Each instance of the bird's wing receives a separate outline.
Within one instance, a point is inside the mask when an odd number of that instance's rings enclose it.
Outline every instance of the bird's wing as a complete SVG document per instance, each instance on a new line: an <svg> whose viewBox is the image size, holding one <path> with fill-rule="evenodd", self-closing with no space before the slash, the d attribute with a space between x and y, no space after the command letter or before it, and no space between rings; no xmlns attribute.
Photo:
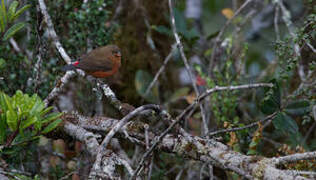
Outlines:
<svg viewBox="0 0 316 180"><path fill-rule="evenodd" d="M85 71L89 72L104 71L104 72L112 70L114 65L112 61L109 56L108 56L101 51L98 50L94 50L88 54L82 57L80 62L77 67Z"/></svg>

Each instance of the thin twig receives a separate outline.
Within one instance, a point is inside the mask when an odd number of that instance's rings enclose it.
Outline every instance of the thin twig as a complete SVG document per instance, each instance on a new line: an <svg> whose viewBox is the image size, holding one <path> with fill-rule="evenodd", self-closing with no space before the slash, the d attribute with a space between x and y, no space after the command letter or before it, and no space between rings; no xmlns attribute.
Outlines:
<svg viewBox="0 0 316 180"><path fill-rule="evenodd" d="M316 53L316 50L309 42L305 41L305 42L310 49L315 53Z"/></svg>
<svg viewBox="0 0 316 180"><path fill-rule="evenodd" d="M194 79L195 79L190 67L188 63L188 61L185 55L182 43L181 42L179 35L178 35L176 27L174 14L173 9L173 5L172 0L169 0L169 7L171 22L173 32L176 42L177 46L179 50L186 69L189 75L192 85L197 96L200 96L200 94ZM203 128L203 132L205 135L208 131L208 128L205 111L203 106L202 104L198 105L200 106L202 116Z"/></svg>
<svg viewBox="0 0 316 180"><path fill-rule="evenodd" d="M213 180L214 179L213 166L210 164L208 164L209 172L209 180Z"/></svg>
<svg viewBox="0 0 316 180"><path fill-rule="evenodd" d="M292 38L294 43L294 51L296 56L301 59L301 56L300 47L298 43L295 43L296 39L297 39L297 35L295 33L295 27L292 22L291 19L291 15L290 13L284 5L282 0L277 0L276 3L280 6L282 13L282 18L285 23ZM300 60L298 64L298 72L300 79L304 82L305 82L307 78L305 73L303 64L301 60Z"/></svg>
<svg viewBox="0 0 316 180"><path fill-rule="evenodd" d="M184 170L184 169L183 167L177 175L175 180L180 180Z"/></svg>
<svg viewBox="0 0 316 180"><path fill-rule="evenodd" d="M285 170L284 169L285 173L296 175L307 175L311 176L315 178L316 176L316 172L309 171L305 171L291 170Z"/></svg>
<svg viewBox="0 0 316 180"><path fill-rule="evenodd" d="M294 162L296 162L300 160L306 160L315 159L316 157L316 151L312 152L298 153L290 155L276 158L274 158L274 163L277 165L289 163Z"/></svg>
<svg viewBox="0 0 316 180"><path fill-rule="evenodd" d="M212 53L209 66L209 75L211 75L213 70L214 63L215 63L214 61L217 49L218 44L220 41L226 29L231 23L234 19L236 17L237 17L246 6L254 0L248 0L240 6L238 10L234 13L233 17L227 20L225 24L221 29L215 40L214 45L213 43Z"/></svg>
<svg viewBox="0 0 316 180"><path fill-rule="evenodd" d="M131 112L118 122L111 130L104 139L101 145L99 146L101 147L100 150L107 147L107 146L111 139L126 123L131 119L138 115L141 112L150 109L157 111L161 110L159 105L149 104L151 105L144 105L138 108Z"/></svg>
<svg viewBox="0 0 316 180"><path fill-rule="evenodd" d="M64 176L59 179L61 180L65 180L70 178L70 176L71 176L75 173L77 172L75 171L73 171Z"/></svg>
<svg viewBox="0 0 316 180"><path fill-rule="evenodd" d="M278 147L282 146L282 144L272 140L273 139L269 138L263 136L262 139L263 140L268 142L274 146L276 148L280 148Z"/></svg>
<svg viewBox="0 0 316 180"><path fill-rule="evenodd" d="M150 84L145 92L145 96L144 94L145 98L151 90L158 79L160 75L164 70L167 64L171 58L172 56L172 50L165 59L162 66L160 68L156 74L154 78Z"/></svg>
<svg viewBox="0 0 316 180"><path fill-rule="evenodd" d="M123 103L118 99L113 91L108 85L103 83L101 80L97 79L97 87L101 89L102 89L104 95L110 103L112 105L118 110L119 110L121 114L125 116L126 115L135 108L125 103Z"/></svg>
<svg viewBox="0 0 316 180"><path fill-rule="evenodd" d="M21 53L22 52L19 46L16 41L12 38L10 38L9 41L13 48L16 52Z"/></svg>
<svg viewBox="0 0 316 180"><path fill-rule="evenodd" d="M61 92L65 85L65 83L66 85L73 76L74 78L75 72L73 71L67 71L63 77L57 82L57 84L44 100L45 106L49 106L48 105L50 102L51 101Z"/></svg>
<svg viewBox="0 0 316 180"><path fill-rule="evenodd" d="M118 122L111 130L104 139L98 149L98 150L95 163L94 164L91 171L95 171L95 169L99 166L98 163L100 163L100 162L102 158L102 152L104 152L107 148L107 146L114 135L125 125L128 121L136 116L140 113L145 110L151 109L156 111L160 111L160 107L157 105L144 105L140 107L131 112Z"/></svg>
<svg viewBox="0 0 316 180"><path fill-rule="evenodd" d="M303 143L305 143L310 135L312 133L316 126L316 105L314 105L312 109L312 113L314 117L314 122L307 132L304 138L303 139Z"/></svg>
<svg viewBox="0 0 316 180"><path fill-rule="evenodd" d="M182 120L184 116L192 110L196 105L201 103L205 98L206 97L215 92L220 91L230 90L246 89L262 87L273 87L273 83L259 83L257 84L251 84L235 86L218 87L218 86L208 90L201 95L195 99L195 101L191 104L179 115L176 118L163 133L162 133L154 140L153 144L150 148L150 149L145 152L138 165L133 176L129 179L134 179L139 172L142 167L145 160L158 144L167 134L174 126Z"/></svg>
<svg viewBox="0 0 316 180"><path fill-rule="evenodd" d="M223 129L212 132L211 132L207 135L212 136L213 136L218 134L230 132L237 131L250 128L258 125L258 123L262 123L269 120L274 118L277 114L279 112L274 112L274 113L261 120L254 122L243 127L232 128L228 129Z"/></svg>
<svg viewBox="0 0 316 180"><path fill-rule="evenodd" d="M280 35L278 23L279 16L279 12L280 8L277 4L275 7L274 23L274 25L276 36L277 41L280 41Z"/></svg>
<svg viewBox="0 0 316 180"><path fill-rule="evenodd" d="M152 179L151 178L152 168L153 163L153 159L152 156L153 158L152 154L151 156L148 160L146 164L145 171L145 177L146 175L148 180ZM149 138L149 134L148 129L149 131L149 126L146 124L144 128L145 130L145 135L146 149L147 151L150 147Z"/></svg>

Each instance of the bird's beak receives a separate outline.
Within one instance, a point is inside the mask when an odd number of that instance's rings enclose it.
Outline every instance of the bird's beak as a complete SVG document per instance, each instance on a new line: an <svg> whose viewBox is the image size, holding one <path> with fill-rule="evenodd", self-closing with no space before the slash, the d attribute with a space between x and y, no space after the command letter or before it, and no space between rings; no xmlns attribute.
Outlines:
<svg viewBox="0 0 316 180"><path fill-rule="evenodd" d="M115 55L115 56L120 57L121 57L121 52L117 52Z"/></svg>

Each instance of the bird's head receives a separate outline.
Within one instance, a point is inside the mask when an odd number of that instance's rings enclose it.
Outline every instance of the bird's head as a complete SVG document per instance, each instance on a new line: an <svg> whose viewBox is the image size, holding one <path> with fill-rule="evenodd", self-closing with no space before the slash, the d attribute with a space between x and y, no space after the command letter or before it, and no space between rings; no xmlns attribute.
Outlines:
<svg viewBox="0 0 316 180"><path fill-rule="evenodd" d="M114 45L108 45L108 47L114 57L121 58L122 54L121 56L121 52L118 46Z"/></svg>

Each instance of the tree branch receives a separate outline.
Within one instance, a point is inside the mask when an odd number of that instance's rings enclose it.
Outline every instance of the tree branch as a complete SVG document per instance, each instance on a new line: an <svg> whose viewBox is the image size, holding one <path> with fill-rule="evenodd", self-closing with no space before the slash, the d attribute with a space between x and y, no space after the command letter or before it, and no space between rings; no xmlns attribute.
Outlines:
<svg viewBox="0 0 316 180"><path fill-rule="evenodd" d="M54 43L56 48L66 63L69 64L71 63L71 59L66 52L62 46L59 40L55 30L54 31L54 26L51 19L50 15L48 14L46 5L44 1L45 0L38 0L42 14L43 14L45 21L47 25L47 29L50 37L50 39L51 37Z"/></svg>

